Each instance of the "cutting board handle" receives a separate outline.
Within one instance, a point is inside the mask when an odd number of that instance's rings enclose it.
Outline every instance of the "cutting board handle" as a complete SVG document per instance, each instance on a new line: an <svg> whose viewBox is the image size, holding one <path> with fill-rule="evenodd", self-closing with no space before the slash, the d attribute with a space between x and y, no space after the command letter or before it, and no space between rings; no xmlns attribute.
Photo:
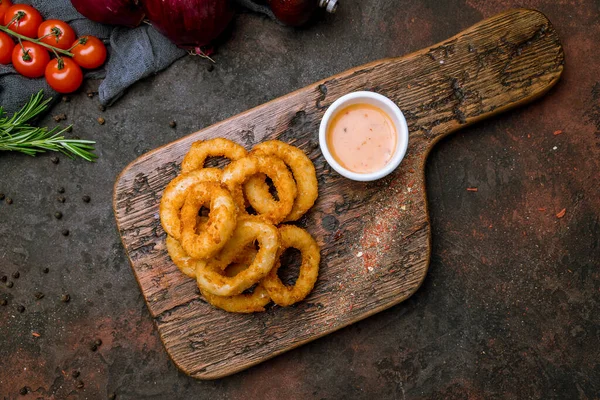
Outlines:
<svg viewBox="0 0 600 400"><path fill-rule="evenodd" d="M402 57L377 61L351 70L319 83L316 88L316 107L323 110L338 97L354 90L372 90L383 94L395 101L404 112L411 132L411 139L423 138L430 147L442 137L475 122L531 101L545 94L559 79L563 71L564 57L562 46L554 28L545 15L538 11L526 9L518 9L508 11L482 21L441 43ZM377 84L372 84L374 75L378 75Z"/></svg>

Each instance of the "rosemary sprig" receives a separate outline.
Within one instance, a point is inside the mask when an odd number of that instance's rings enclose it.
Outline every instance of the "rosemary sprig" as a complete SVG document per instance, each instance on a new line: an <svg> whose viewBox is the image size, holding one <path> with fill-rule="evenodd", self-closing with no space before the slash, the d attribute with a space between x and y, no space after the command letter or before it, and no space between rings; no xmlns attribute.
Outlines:
<svg viewBox="0 0 600 400"><path fill-rule="evenodd" d="M89 161L94 161L98 156L93 153L95 141L75 139L66 139L63 134L69 130L70 126L63 129L56 127L50 130L46 127L42 128L29 125L28 121L45 111L52 99L44 100L43 91L39 91L37 94L33 95L25 106L11 117L7 117L4 110L0 105L0 151L18 151L32 156L47 151L59 151L71 158L77 156Z"/></svg>

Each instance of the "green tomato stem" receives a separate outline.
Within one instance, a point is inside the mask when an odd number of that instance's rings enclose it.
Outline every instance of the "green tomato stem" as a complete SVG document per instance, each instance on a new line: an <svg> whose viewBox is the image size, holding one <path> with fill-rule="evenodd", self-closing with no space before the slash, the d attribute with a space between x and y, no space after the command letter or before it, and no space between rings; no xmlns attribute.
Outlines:
<svg viewBox="0 0 600 400"><path fill-rule="evenodd" d="M47 44L42 42L38 39L30 38L20 34L0 24L0 30L21 40L29 41L37 44L51 50L56 54L57 52L69 57L73 57L73 53Z"/></svg>

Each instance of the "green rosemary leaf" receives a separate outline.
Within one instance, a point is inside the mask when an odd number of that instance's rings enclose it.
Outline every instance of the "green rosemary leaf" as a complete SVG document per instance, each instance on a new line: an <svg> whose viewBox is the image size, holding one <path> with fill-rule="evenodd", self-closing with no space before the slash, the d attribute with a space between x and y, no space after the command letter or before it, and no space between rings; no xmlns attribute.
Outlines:
<svg viewBox="0 0 600 400"><path fill-rule="evenodd" d="M4 109L0 106L0 151L17 151L32 156L47 151L56 151L64 154L71 158L79 157L92 162L98 157L93 153L95 141L75 139L66 139L64 135L70 127L62 129L58 127L51 129L32 126L27 123L45 110L52 99L44 99L43 90L31 96L30 100L19 111L15 112L11 118L6 117Z"/></svg>

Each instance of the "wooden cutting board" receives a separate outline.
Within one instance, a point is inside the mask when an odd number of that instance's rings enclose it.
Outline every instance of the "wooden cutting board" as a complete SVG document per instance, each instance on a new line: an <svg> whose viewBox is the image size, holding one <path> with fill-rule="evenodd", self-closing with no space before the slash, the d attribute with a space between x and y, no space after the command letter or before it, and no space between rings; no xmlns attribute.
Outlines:
<svg viewBox="0 0 600 400"><path fill-rule="evenodd" d="M418 289L426 276L430 255L430 226L427 209L424 170L428 153L440 138L472 123L531 101L547 92L558 80L563 70L564 54L556 31L544 15L536 11L520 9L506 12L481 22L444 42L403 57L380 60L342 73L265 104L143 155L128 166L116 180L114 195L114 209L120 233L134 272L167 351L178 367L191 376L202 379L218 378L237 372L332 332L404 301ZM158 213L162 190L179 172L181 160L194 141L216 137L230 138L250 149L256 143L275 138L301 147L315 163L319 181L319 198L314 207L299 223L312 233L322 248L321 274L314 290L305 301L289 308L271 307L266 312L252 315L235 315L213 308L202 299L194 281L182 275L168 257ZM410 130L410 140L407 155L400 167L389 177L373 183L352 182L339 176L326 163L318 148L318 126L327 107L340 96L357 90L371 90L389 97L404 111Z"/></svg>

